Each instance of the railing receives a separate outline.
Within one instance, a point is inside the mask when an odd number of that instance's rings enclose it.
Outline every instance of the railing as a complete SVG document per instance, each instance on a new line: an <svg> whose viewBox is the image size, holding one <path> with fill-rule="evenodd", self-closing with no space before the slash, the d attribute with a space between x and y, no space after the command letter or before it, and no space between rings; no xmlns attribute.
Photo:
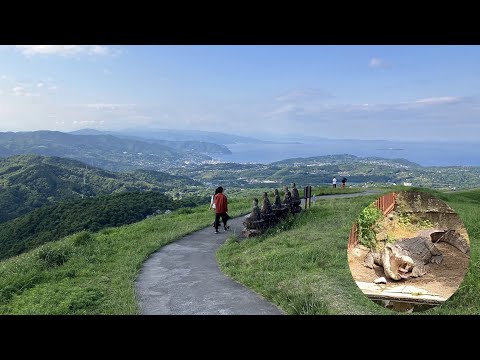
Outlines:
<svg viewBox="0 0 480 360"><path fill-rule="evenodd" d="M382 212L384 216L388 215L390 212L394 210L396 202L396 194L393 192L383 196L379 198L375 201L375 206ZM358 225L356 221L352 226L352 228L349 237L348 246L348 250L352 249L358 244L359 238L358 229Z"/></svg>
<svg viewBox="0 0 480 360"><path fill-rule="evenodd" d="M384 216L388 215L394 208L395 207L396 195L393 191L392 193L388 194L385 195L376 200L375 204L378 209L381 210Z"/></svg>
<svg viewBox="0 0 480 360"><path fill-rule="evenodd" d="M355 222L352 227L349 238L348 245L348 250L349 250L354 247L358 244L358 227L357 222Z"/></svg>

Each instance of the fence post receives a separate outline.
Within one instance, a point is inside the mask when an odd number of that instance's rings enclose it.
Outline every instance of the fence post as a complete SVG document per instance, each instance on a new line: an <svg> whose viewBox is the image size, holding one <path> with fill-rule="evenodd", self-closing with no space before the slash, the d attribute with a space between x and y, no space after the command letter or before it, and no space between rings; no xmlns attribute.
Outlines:
<svg viewBox="0 0 480 360"><path fill-rule="evenodd" d="M305 210L308 208L306 207L310 208L311 196L311 186L305 186L304 189L304 194L305 206Z"/></svg>

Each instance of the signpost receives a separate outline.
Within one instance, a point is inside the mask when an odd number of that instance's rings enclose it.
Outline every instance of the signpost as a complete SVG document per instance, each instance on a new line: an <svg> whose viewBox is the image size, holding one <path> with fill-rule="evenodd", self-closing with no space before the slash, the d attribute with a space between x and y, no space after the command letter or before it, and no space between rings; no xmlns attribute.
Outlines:
<svg viewBox="0 0 480 360"><path fill-rule="evenodd" d="M311 190L311 186L305 186L304 189L305 208L306 211L308 205L308 208L310 208L311 202L311 196L312 191Z"/></svg>

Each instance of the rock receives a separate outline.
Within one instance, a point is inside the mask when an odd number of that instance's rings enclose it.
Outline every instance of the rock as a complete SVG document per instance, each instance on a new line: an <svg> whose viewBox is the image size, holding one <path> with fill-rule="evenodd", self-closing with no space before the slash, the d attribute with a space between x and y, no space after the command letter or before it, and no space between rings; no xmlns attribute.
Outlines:
<svg viewBox="0 0 480 360"><path fill-rule="evenodd" d="M355 256L359 257L363 255L363 253L360 249L356 248L354 249L353 249L351 253Z"/></svg>
<svg viewBox="0 0 480 360"><path fill-rule="evenodd" d="M385 278L386 277L381 277L376 279L375 278L374 283L379 284L386 284L387 282Z"/></svg>

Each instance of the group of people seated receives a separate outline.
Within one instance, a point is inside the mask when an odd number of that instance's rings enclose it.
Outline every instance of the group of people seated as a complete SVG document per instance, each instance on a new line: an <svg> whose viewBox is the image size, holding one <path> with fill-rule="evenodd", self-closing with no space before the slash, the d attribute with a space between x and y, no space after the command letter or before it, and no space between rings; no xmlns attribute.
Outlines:
<svg viewBox="0 0 480 360"><path fill-rule="evenodd" d="M282 202L278 189L274 190L275 199L273 205L273 207L268 197L268 193L264 191L261 208L259 207L257 198L253 198L253 205L252 212L248 215L243 223L246 229L257 229L261 227L269 226L273 223L286 216L289 212L296 213L301 211L301 201L298 190L295 183L293 183L291 192L286 185L285 188L285 194Z"/></svg>

